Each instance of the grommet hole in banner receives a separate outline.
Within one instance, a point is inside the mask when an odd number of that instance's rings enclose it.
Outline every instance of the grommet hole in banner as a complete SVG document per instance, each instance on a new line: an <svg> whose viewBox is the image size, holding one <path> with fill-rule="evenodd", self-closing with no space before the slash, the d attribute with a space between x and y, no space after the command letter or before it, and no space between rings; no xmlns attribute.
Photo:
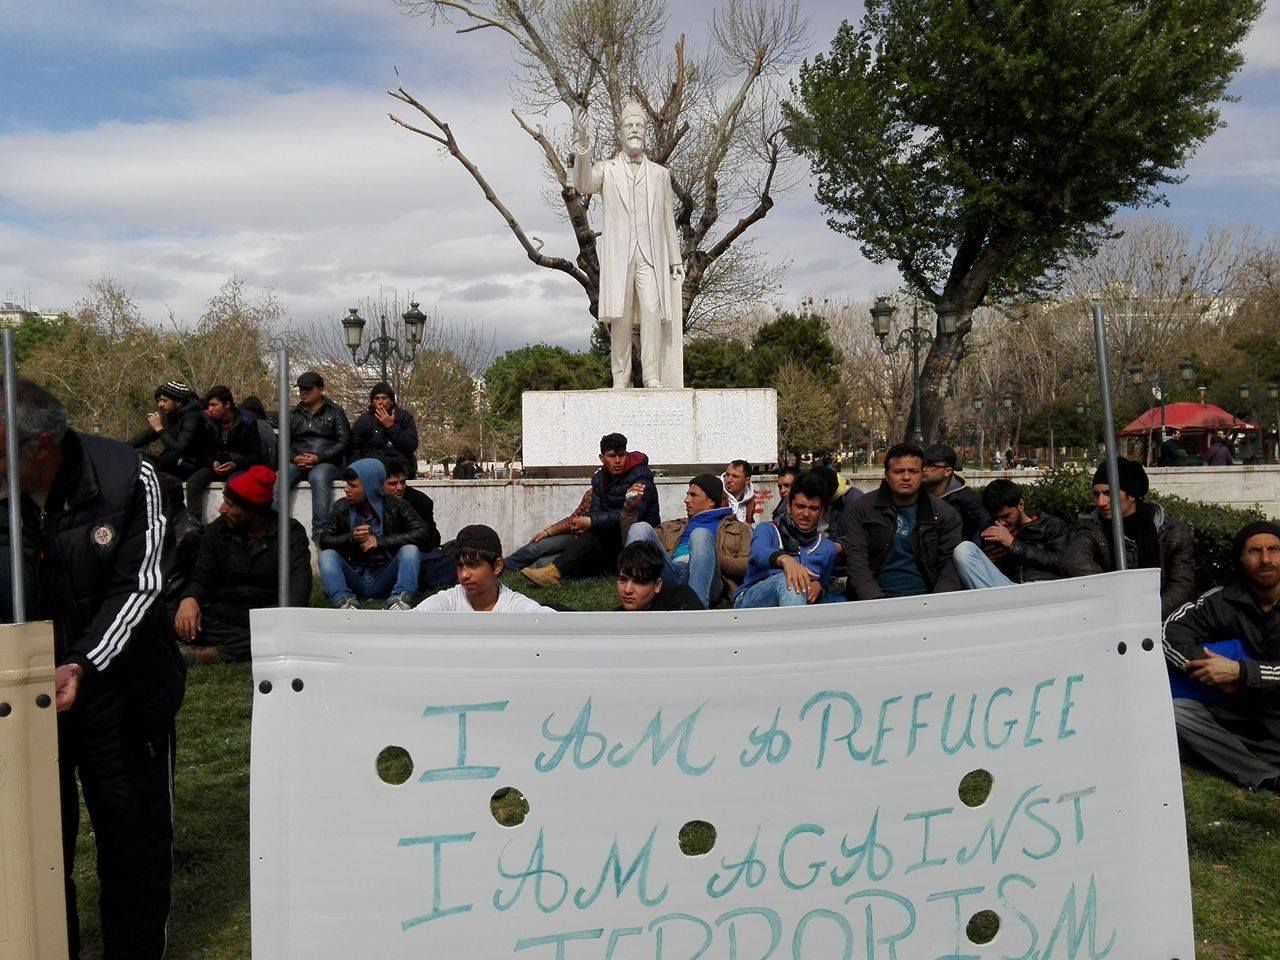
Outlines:
<svg viewBox="0 0 1280 960"><path fill-rule="evenodd" d="M988 910L976 912L970 919L966 927L966 935L970 942L980 945L992 942L1000 930L1000 918L994 911Z"/></svg>
<svg viewBox="0 0 1280 960"><path fill-rule="evenodd" d="M521 791L513 787L503 787L494 792L491 797L489 806L491 814L496 822L501 826L507 828L513 828L523 823L530 812L530 804Z"/></svg>
<svg viewBox="0 0 1280 960"><path fill-rule="evenodd" d="M958 789L958 795L961 801L967 806L975 808L981 806L987 802L994 784L994 778L989 772L983 769L977 769L968 773L961 779Z"/></svg>
<svg viewBox="0 0 1280 960"><path fill-rule="evenodd" d="M1121 641L1117 646L1117 650L1118 654L1122 656L1126 654L1128 649L1127 643Z"/></svg>
<svg viewBox="0 0 1280 960"><path fill-rule="evenodd" d="M1154 641L1150 638L1145 638L1142 642L1141 646L1143 650L1149 652L1154 649Z"/></svg>
<svg viewBox="0 0 1280 960"><path fill-rule="evenodd" d="M380 780L389 785L398 786L403 784L409 780L413 772L413 764L412 757L404 747L389 745L378 753L375 763L375 769Z"/></svg>
<svg viewBox="0 0 1280 960"><path fill-rule="evenodd" d="M708 822L700 820L687 821L680 829L677 838L680 850L685 856L694 857L705 855L712 850L716 842L717 834L715 827Z"/></svg>

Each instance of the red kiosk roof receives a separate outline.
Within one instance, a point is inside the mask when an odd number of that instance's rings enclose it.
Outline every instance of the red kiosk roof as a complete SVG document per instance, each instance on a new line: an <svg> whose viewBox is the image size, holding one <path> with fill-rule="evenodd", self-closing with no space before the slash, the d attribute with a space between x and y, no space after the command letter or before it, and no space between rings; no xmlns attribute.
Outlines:
<svg viewBox="0 0 1280 960"><path fill-rule="evenodd" d="M1164 406L1164 422L1167 427L1185 430L1256 430L1258 426L1239 419L1216 405L1193 402L1175 402ZM1161 429L1161 408L1157 406L1147 411L1118 432L1118 436L1142 436Z"/></svg>

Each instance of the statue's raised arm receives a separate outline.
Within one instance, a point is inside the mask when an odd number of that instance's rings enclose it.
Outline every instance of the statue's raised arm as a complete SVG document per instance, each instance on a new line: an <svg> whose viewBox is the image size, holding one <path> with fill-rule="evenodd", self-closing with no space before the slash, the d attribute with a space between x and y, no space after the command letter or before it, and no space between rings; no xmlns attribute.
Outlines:
<svg viewBox="0 0 1280 960"><path fill-rule="evenodd" d="M587 110L585 106L578 105L573 108L573 123L574 133L573 142L575 157L572 173L574 188L583 195L599 192L603 184L603 170L597 170L594 161L592 147L587 125Z"/></svg>

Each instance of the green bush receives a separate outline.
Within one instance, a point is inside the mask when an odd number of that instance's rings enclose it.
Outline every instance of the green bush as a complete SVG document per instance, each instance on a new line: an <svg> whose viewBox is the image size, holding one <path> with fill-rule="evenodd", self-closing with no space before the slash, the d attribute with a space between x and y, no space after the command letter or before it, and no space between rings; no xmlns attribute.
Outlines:
<svg viewBox="0 0 1280 960"><path fill-rule="evenodd" d="M1266 515L1259 509L1242 509L1216 504L1189 501L1173 495L1152 493L1150 499L1161 504L1169 514L1188 524L1192 533L1197 589L1202 591L1221 584L1232 574L1235 565L1232 549L1234 537L1241 527L1256 520L1266 519ZM1066 465L1047 472L1038 483L1025 485L1029 513L1051 513L1065 520L1073 530L1081 514L1092 511L1091 492L1092 472L1075 465Z"/></svg>

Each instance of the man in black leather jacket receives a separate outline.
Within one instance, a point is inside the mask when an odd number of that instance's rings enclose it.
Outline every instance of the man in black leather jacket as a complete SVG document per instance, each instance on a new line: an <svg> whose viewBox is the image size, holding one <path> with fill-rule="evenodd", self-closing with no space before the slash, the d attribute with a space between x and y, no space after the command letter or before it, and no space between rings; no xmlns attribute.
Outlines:
<svg viewBox="0 0 1280 960"><path fill-rule="evenodd" d="M318 530L315 539L320 551L317 563L326 594L335 608L358 609L360 600L387 600L388 610L411 610L412 598L417 589L422 553L429 541L429 530L416 511L404 499L384 494L386 475L382 462L371 457L354 462L345 470L346 496L333 505L329 518Z"/></svg>
<svg viewBox="0 0 1280 960"><path fill-rule="evenodd" d="M388 383L380 382L371 387L369 407L356 418L353 428L351 459L376 458L388 464L392 458L402 460L409 470L406 480L415 478L416 452L419 442L415 419L412 415L398 406L394 391Z"/></svg>
<svg viewBox="0 0 1280 960"><path fill-rule="evenodd" d="M309 480L312 514L311 532L313 540L328 518L333 494L333 485L341 475L351 443L351 429L345 410L324 395L324 379L318 374L307 370L296 379L300 401L290 413L290 458L289 484L292 488L304 479Z"/></svg>
<svg viewBox="0 0 1280 960"><path fill-rule="evenodd" d="M1022 489L1010 480L999 478L988 484L982 491L983 508L994 518L994 523L980 532L978 542L963 541L952 555L960 578L968 589L1015 585L1022 583L1059 579L1063 576L1062 563L1069 537L1066 522L1049 514L1028 515Z"/></svg>
<svg viewBox="0 0 1280 960"><path fill-rule="evenodd" d="M129 444L137 449L143 449L158 440L163 447L158 457L150 458L158 470L186 481L198 470L209 465L213 447L213 429L204 414L204 407L194 390L180 381L172 380L158 386L154 393L157 409L147 417L149 426L130 439Z"/></svg>
<svg viewBox="0 0 1280 960"><path fill-rule="evenodd" d="M66 410L34 382L20 378L16 385L21 452L22 530L27 571L26 592L30 616L54 622L64 860L71 956L79 955L79 929L72 869L80 818L76 784L77 773L93 825L100 885L101 930L105 957L160 959L165 953L171 888L173 723L184 693L184 669L175 647L167 641L161 603L161 555L168 533L156 471L124 443L68 430ZM7 608L10 591L6 563L2 590ZM4 510L3 540L11 535ZM0 419L0 451L5 430Z"/></svg>

